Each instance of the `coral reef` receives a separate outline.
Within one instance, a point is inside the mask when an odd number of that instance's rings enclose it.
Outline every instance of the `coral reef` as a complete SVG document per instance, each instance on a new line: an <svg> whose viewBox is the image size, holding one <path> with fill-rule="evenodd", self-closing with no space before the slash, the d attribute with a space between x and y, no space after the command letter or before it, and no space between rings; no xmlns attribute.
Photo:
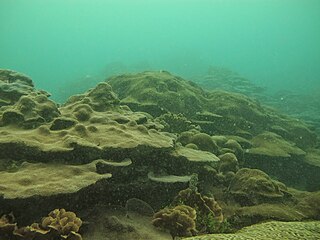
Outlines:
<svg viewBox="0 0 320 240"><path fill-rule="evenodd" d="M198 146L196 142L190 142L191 137L198 133L212 135L234 136L224 145L218 145L220 154L231 152L235 154L243 166L261 169L287 183L299 186L306 181L301 177L292 182L290 172L293 168L310 169L309 164L303 161L306 154L317 146L317 136L304 122L281 114L272 109L245 95L218 90L208 91L203 90L193 83L165 72L146 72L135 74L126 74L110 78L107 81L118 95L120 100L120 104L127 105L135 111L145 111L159 119L166 118L171 114L183 114L196 128L186 128L187 132L181 132L187 126L181 123L181 128L170 128L166 125L165 130L175 131L179 135L177 140L185 146L196 149L213 151L205 145ZM277 167L267 168L260 157L264 158L267 153L275 165L287 164L292 166L281 168ZM319 182L314 174L304 186L312 185L314 181ZM230 78L237 82L247 82L239 76L234 76ZM277 142L274 146L276 151L264 150L272 148L272 140ZM248 91L256 87L244 84ZM222 76L229 75L228 71L222 70ZM278 157L285 156L291 160L288 161ZM311 173L310 171L305 171L303 175ZM300 158L300 161L295 160L296 156ZM277 148L278 142L282 147ZM257 164L250 164L257 160ZM270 139L269 143L264 138ZM261 155L253 155L257 152ZM242 93L247 91L236 91ZM213 152L217 153L215 147ZM190 143L196 145L188 145Z"/></svg>
<svg viewBox="0 0 320 240"><path fill-rule="evenodd" d="M236 156L232 153L226 153L224 154L219 156L220 160L219 169L219 171L223 173L232 172L236 173L237 172L239 168L239 164Z"/></svg>
<svg viewBox="0 0 320 240"><path fill-rule="evenodd" d="M80 219L76 217L73 212L67 212L63 209L60 210L56 209L49 214L49 217L44 218L41 224L34 223L30 226L25 227L18 229L13 232L13 235L18 236L22 239L37 239L50 240L57 239L78 240L82 240L81 235L77 233L82 223Z"/></svg>
<svg viewBox="0 0 320 240"><path fill-rule="evenodd" d="M302 213L308 218L319 220L320 220L320 193L319 191L317 192L313 192L303 197L295 207L298 211Z"/></svg>
<svg viewBox="0 0 320 240"><path fill-rule="evenodd" d="M265 90L263 87L258 86L247 79L243 77L237 73L226 68L218 67L214 66L210 66L206 73L203 75L194 77L193 80L198 84L206 89L217 89L226 91L231 92L240 93L252 97L261 97Z"/></svg>
<svg viewBox="0 0 320 240"><path fill-rule="evenodd" d="M186 131L181 133L177 140L178 141L185 146L192 144L198 149L204 151L206 151L217 154L218 152L218 146L214 139L209 135L205 133L199 133L198 131L194 131L192 130L190 131Z"/></svg>
<svg viewBox="0 0 320 240"><path fill-rule="evenodd" d="M166 113L164 114L155 119L158 121L164 126L162 130L168 132L180 133L183 132L193 129L194 129L198 126L196 126L189 120L181 114Z"/></svg>
<svg viewBox="0 0 320 240"><path fill-rule="evenodd" d="M35 89L32 80L28 77L16 72L9 70L0 70L0 126L13 125L29 129L38 127L46 122L50 122L56 117L60 115L57 105L52 101L47 98L51 95L44 91Z"/></svg>
<svg viewBox="0 0 320 240"><path fill-rule="evenodd" d="M152 222L154 226L169 230L173 240L177 236L183 237L192 236L197 233L195 221L196 217L196 211L192 207L185 205L179 205L173 208L165 208L154 214Z"/></svg>
<svg viewBox="0 0 320 240"><path fill-rule="evenodd" d="M219 231L219 226L224 220L221 207L218 204L213 197L203 196L198 192L189 188L179 192L177 196L173 199L172 205L176 205L178 206L182 204L192 207L196 211L197 215L196 222L196 226L197 230L201 233L210 233ZM211 224L215 223L216 224L211 226L214 227L210 229Z"/></svg>
<svg viewBox="0 0 320 240"><path fill-rule="evenodd" d="M15 219L12 213L9 214L3 215L2 215L0 219L0 240L5 240L10 238L14 230L15 231L17 228L17 224L15 223Z"/></svg>
<svg viewBox="0 0 320 240"><path fill-rule="evenodd" d="M46 196L76 192L83 188L93 184L102 179L107 179L111 177L110 173L102 174L97 174L95 168L96 161L86 165L75 166L62 164L49 165L42 163L29 163L25 162L20 167L18 171L12 172L0 172L0 177L2 180L0 184L0 193L5 199L26 198L36 195L41 196Z"/></svg>
<svg viewBox="0 0 320 240"><path fill-rule="evenodd" d="M234 196L240 204L245 205L253 205L265 202L274 201L281 201L284 197L287 191L286 186L279 182L274 181L265 173L257 169L241 168L235 175L233 179L230 183L228 190L230 194Z"/></svg>
<svg viewBox="0 0 320 240"><path fill-rule="evenodd" d="M118 95L121 101L132 109L135 110L139 109L148 112L153 115L156 116L165 112L179 113L183 113L187 116L193 115L197 112L201 112L202 108L202 95L204 91L191 82L188 82L181 78L170 74L169 72L163 71L153 72L144 72L136 74L121 75L109 78L107 81L113 88Z"/></svg>
<svg viewBox="0 0 320 240"><path fill-rule="evenodd" d="M31 79L13 71L0 70L0 214L14 212L18 225L29 225L17 230L14 218L7 215L0 219L0 231L12 230L23 239L36 234L38 239L50 239L52 234L64 239L81 239L77 232L79 226L75 224L74 215L64 212L63 208L78 212L84 221L83 232L86 239L92 239L90 233L97 234L97 240L115 237L120 232L123 239L167 239L167 234L153 229L153 237L149 238L150 220L153 209L161 209L156 224L170 230L173 236L188 236L196 234L219 233L268 220L297 221L319 219L318 193L300 192L289 187L311 190L319 190L319 147L316 134L305 123L278 113L247 96L220 91L205 91L193 83L164 71L122 75L110 78L85 92L71 97L61 106L50 100L48 93L35 89ZM100 206L124 206L134 210L134 214L123 211L123 215L100 214ZM141 233L135 221L143 218L149 225L145 224L145 233ZM52 209L56 209L39 224L31 224Z"/></svg>
<svg viewBox="0 0 320 240"><path fill-rule="evenodd" d="M318 230L320 226L320 222L280 222L272 221L247 227L233 234L219 234L198 236L187 238L185 240L209 240L213 239L222 240L229 240L233 239L242 240L254 240L277 239L283 239L294 240L299 239L303 240L316 239L320 238L320 234Z"/></svg>
<svg viewBox="0 0 320 240"><path fill-rule="evenodd" d="M275 133L269 132L265 132L256 136L251 140L253 144L253 147L246 152L247 154L254 155L258 155L275 157L284 158L288 158L292 156L297 157L304 156L305 152L293 144L287 141L286 141L280 136Z"/></svg>
<svg viewBox="0 0 320 240"><path fill-rule="evenodd" d="M54 210L48 214L48 217L43 218L40 226L45 230L55 231L56 233L55 234L62 237L62 238L69 239L82 239L80 235L77 233L81 227L82 223L81 219L77 217L75 213L68 211L64 209L56 209Z"/></svg>
<svg viewBox="0 0 320 240"><path fill-rule="evenodd" d="M0 107L9 105L13 105L14 103L18 101L21 96L26 95L35 91L33 82L30 78L20 73L11 70L1 69L0 70Z"/></svg>
<svg viewBox="0 0 320 240"><path fill-rule="evenodd" d="M78 232L82 224L81 219L77 217L75 213L68 211L64 209L55 209L49 213L47 217L43 218L40 224L38 223L34 223L29 226L18 228L16 223L13 223L14 219L13 215L5 215L1 217L0 224L0 240L3 236L7 239L35 240L60 240L64 239L71 240L82 240L81 236Z"/></svg>

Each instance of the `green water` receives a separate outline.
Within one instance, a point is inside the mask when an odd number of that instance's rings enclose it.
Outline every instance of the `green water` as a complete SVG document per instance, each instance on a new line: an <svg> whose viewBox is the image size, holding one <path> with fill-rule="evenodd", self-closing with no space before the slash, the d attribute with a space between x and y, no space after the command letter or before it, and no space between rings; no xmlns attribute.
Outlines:
<svg viewBox="0 0 320 240"><path fill-rule="evenodd" d="M307 92L319 88L320 82L320 0L170 0L86 0L0 0L0 66L26 73L32 77L37 87L45 89L52 93L55 100L64 101L66 88L85 89L113 73L159 69L164 69L187 78L205 72L210 65L225 67L237 72L258 84L273 90L282 89L291 89Z"/></svg>

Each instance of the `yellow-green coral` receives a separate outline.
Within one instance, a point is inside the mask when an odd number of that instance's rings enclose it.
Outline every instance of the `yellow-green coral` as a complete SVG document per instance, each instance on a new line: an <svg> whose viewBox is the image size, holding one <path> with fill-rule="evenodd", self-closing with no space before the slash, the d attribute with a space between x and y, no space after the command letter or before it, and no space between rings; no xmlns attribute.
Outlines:
<svg viewBox="0 0 320 240"><path fill-rule="evenodd" d="M73 232L74 233L78 232L82 224L82 223L81 219L77 217L75 213L70 211L66 211L65 209L55 209L49 213L48 217L43 218L40 227L46 230L51 229L52 229L58 232L60 236L66 237Z"/></svg>
<svg viewBox="0 0 320 240"><path fill-rule="evenodd" d="M221 207L218 204L213 197L202 196L200 193L189 188L179 192L179 193L175 198L172 204L175 205L184 204L191 207L195 209L197 213L197 217L196 222L197 229L203 233L210 233L219 231L219 226L224 220ZM216 226L209 226L213 224Z"/></svg>
<svg viewBox="0 0 320 240"><path fill-rule="evenodd" d="M215 234L198 236L184 239L187 240L213 240L211 239L220 240L229 240L233 239L242 240L264 240L269 239L280 240L284 239L289 240L313 240L320 239L320 231L319 233L320 226L320 222L279 222L274 221L255 225L244 228L238 232L233 234Z"/></svg>
<svg viewBox="0 0 320 240"><path fill-rule="evenodd" d="M191 236L195 235L197 231L195 223L196 215L196 211L192 207L184 205L180 205L173 208L165 208L155 213L153 217L152 224L157 227L168 230L173 238L177 236L183 237L184 236Z"/></svg>
<svg viewBox="0 0 320 240"><path fill-rule="evenodd" d="M81 236L78 232L82 224L81 219L77 217L75 213L68 211L64 209L55 209L48 214L48 216L43 218L40 224L34 222L32 225L20 228L13 231L13 235L18 237L20 239L31 240L35 239L40 240L54 240L58 239L60 240L64 239L69 240L82 240Z"/></svg>
<svg viewBox="0 0 320 240"><path fill-rule="evenodd" d="M12 213L10 214L1 216L0 221L0 240L4 239L8 239L11 235L14 230L17 229L17 224L15 223L15 219Z"/></svg>

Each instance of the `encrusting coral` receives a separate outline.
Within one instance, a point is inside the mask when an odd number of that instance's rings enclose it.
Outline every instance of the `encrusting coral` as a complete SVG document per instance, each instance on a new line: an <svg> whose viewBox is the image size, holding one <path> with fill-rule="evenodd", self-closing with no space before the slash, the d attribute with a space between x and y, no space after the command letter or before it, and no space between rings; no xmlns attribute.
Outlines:
<svg viewBox="0 0 320 240"><path fill-rule="evenodd" d="M192 207L185 205L179 205L172 208L165 208L161 210L154 214L152 222L154 226L169 230L170 233L173 239L177 236L182 237L194 236L197 233L195 221L196 217L196 211Z"/></svg>

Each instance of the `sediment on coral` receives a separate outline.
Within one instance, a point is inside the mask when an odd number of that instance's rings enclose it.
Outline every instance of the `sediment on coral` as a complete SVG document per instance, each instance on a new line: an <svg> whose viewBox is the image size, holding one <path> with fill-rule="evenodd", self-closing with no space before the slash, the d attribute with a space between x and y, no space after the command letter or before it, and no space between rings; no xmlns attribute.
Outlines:
<svg viewBox="0 0 320 240"><path fill-rule="evenodd" d="M63 208L81 212L99 204L123 206L132 201L139 207L139 201L130 199L139 199L146 202L151 208L159 210L168 207L159 216L158 225L168 229L176 236L228 231L236 225L241 227L271 219L287 221L319 219L319 212L316 203L319 197L317 193L300 192L289 187L319 190L319 150L316 144L317 138L314 132L304 123L278 113L245 96L221 91L205 91L195 84L166 72L147 72L117 76L99 84L85 93L70 97L67 102L60 106L51 101L47 92L36 90L31 81L17 73L0 71L0 180L0 214L8 214L0 220L0 231L15 226L15 221L7 215L13 210L20 227L21 222L29 226L16 232L22 235L37 231L44 235L53 231L32 223L51 210ZM136 230L119 218L110 216L99 220L102 226L121 227L125 231L136 234ZM70 236L62 229L64 225L50 224L66 238L77 239L78 235L70 232ZM164 217L178 218L181 214L187 225L166 223Z"/></svg>

